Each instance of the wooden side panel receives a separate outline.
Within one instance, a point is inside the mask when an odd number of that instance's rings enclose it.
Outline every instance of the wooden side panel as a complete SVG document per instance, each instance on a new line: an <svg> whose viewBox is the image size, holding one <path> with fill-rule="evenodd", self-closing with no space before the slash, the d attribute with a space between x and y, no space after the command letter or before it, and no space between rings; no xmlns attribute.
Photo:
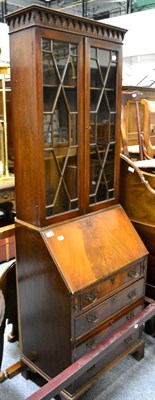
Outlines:
<svg viewBox="0 0 155 400"><path fill-rule="evenodd" d="M71 336L70 315L70 300L68 292L50 256L40 235L37 231L29 229L23 226L17 226L16 231L17 259L18 289L18 298L20 318L20 332L21 356L23 356L30 362L50 377L53 377L65 368L70 364L70 340Z"/></svg>
<svg viewBox="0 0 155 400"><path fill-rule="evenodd" d="M40 118L42 122L42 115L38 108L38 104L36 86L39 81L37 76L35 50L37 46L32 45L34 42L35 30L31 29L24 32L18 32L14 35L10 37L11 61L12 102L13 129L15 138L15 165L16 187L16 205L17 217L31 223L38 224L38 216L40 212L40 198L39 194L42 186L42 178L43 170L42 166L43 158L43 151L41 154L42 144L40 141L40 131L42 127L40 123ZM45 192L42 190L42 198Z"/></svg>

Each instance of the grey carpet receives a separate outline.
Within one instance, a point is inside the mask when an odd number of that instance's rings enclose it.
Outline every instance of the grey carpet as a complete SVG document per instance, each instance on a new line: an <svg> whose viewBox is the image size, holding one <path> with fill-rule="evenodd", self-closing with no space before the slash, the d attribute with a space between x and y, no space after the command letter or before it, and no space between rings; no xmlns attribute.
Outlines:
<svg viewBox="0 0 155 400"><path fill-rule="evenodd" d="M155 340L147 335L144 335L145 341L145 357L139 362L129 355L101 377L93 386L89 391L82 396L81 400L155 400ZM21 374L19 374L12 379L8 379L2 383L0 383L0 400L24 400L38 389L38 385L30 380L26 380ZM10 343L6 340L6 336L10 328L9 324L6 329L5 338L4 354L3 358L2 369L4 370L19 360L19 343Z"/></svg>

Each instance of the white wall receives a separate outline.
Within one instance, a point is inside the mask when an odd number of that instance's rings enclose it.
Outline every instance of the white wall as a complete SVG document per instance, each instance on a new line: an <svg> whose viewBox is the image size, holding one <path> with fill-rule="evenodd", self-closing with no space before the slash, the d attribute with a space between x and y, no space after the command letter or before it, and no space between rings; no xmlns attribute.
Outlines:
<svg viewBox="0 0 155 400"><path fill-rule="evenodd" d="M10 58L9 55L9 37L8 33L9 29L8 25L3 23L0 23L0 47L1 51L0 58L0 63L9 63Z"/></svg>
<svg viewBox="0 0 155 400"><path fill-rule="evenodd" d="M150 84L155 77L155 71L153 72L154 67L155 69L155 22L155 8L150 10L144 11L139 12L116 17L102 20L103 23L105 23L124 28L128 30L125 35L123 49L123 85L137 85L145 76L149 74L149 77L142 83L146 86Z"/></svg>

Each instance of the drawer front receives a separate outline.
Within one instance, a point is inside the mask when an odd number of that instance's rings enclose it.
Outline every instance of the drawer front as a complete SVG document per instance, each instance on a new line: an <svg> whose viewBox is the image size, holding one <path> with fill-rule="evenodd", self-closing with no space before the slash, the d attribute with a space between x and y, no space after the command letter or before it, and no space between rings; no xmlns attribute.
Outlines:
<svg viewBox="0 0 155 400"><path fill-rule="evenodd" d="M106 354L104 358L97 363L95 364L89 369L78 379L71 385L66 389L67 392L73 395L74 392L78 390L82 386L88 382L90 382L92 378L93 378L105 368L113 361L122 354L122 356L124 352L129 350L132 345L139 339L140 335L140 334L139 330L136 330L133 334L128 337L118 346L114 349Z"/></svg>
<svg viewBox="0 0 155 400"><path fill-rule="evenodd" d="M99 344L106 338L110 335L116 330L118 329L130 319L132 318L139 312L143 309L143 305L140 305L134 309L132 309L124 316L118 320L111 320L108 327L97 334L93 336L85 342L80 345L76 346L74 352L74 362Z"/></svg>
<svg viewBox="0 0 155 400"><path fill-rule="evenodd" d="M116 290L124 285L130 284L134 282L136 280L143 276L144 272L144 264L143 260L142 260L126 269L112 276L95 286L86 291L81 297L81 309L84 309L94 303L100 300L104 297Z"/></svg>
<svg viewBox="0 0 155 400"><path fill-rule="evenodd" d="M92 309L86 312L81 316L77 317L74 321L75 331L75 338L79 337L91 330L100 324L105 320L125 307L131 304L144 296L144 279L141 279L113 296L108 299L97 306L92 307Z"/></svg>

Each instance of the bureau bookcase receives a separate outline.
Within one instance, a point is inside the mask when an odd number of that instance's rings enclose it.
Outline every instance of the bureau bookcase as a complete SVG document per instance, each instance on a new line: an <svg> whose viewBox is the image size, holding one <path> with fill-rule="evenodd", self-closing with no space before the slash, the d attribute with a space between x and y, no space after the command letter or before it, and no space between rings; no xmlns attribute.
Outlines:
<svg viewBox="0 0 155 400"><path fill-rule="evenodd" d="M145 247L119 203L119 172L122 46L125 30L91 20L61 13L44 7L32 5L14 12L6 17L10 34L11 79L12 91L12 111L15 136L16 218L17 279L18 285L18 301L20 332L20 353L22 361L30 368L48 380L58 374L131 318L144 307L145 283L147 264L147 251ZM143 345L140 329L136 329L134 334L122 343L120 347L111 352L67 388L60 393L62 399L76 399L87 390L98 376L122 357L129 353L143 355Z"/></svg>

